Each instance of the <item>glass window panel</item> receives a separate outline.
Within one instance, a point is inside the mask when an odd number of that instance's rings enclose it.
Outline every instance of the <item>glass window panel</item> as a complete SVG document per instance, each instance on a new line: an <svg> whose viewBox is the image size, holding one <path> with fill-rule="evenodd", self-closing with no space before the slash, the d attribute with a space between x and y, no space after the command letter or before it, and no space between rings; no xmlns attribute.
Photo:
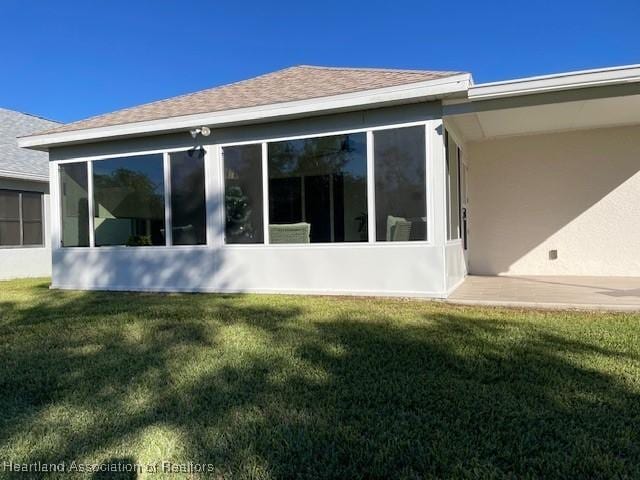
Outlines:
<svg viewBox="0 0 640 480"><path fill-rule="evenodd" d="M447 152L447 160L446 164L447 168L447 210L448 214L447 229L447 240L460 239L460 208L459 185L459 160L458 147L452 137L447 133L446 137L447 141L446 154Z"/></svg>
<svg viewBox="0 0 640 480"><path fill-rule="evenodd" d="M18 246L21 244L20 231L20 211L19 202L20 194L16 191L12 191L0 190L0 246Z"/></svg>
<svg viewBox="0 0 640 480"><path fill-rule="evenodd" d="M225 242L232 244L264 243L263 221L262 156L262 147L260 144L223 147L225 194Z"/></svg>
<svg viewBox="0 0 640 480"><path fill-rule="evenodd" d="M268 144L269 205L270 243L294 243L363 242L368 240L367 223L367 180L366 137L365 133L350 134L277 142Z"/></svg>
<svg viewBox="0 0 640 480"><path fill-rule="evenodd" d="M38 193L31 193L24 192L22 195L22 214L23 220L28 221L42 221L42 195Z"/></svg>
<svg viewBox="0 0 640 480"><path fill-rule="evenodd" d="M19 220L0 220L0 246L20 246L20 224Z"/></svg>
<svg viewBox="0 0 640 480"><path fill-rule="evenodd" d="M0 190L0 220L19 220L19 192L15 191Z"/></svg>
<svg viewBox="0 0 640 480"><path fill-rule="evenodd" d="M172 240L174 245L197 245L206 243L206 218L204 149L170 153L172 230Z"/></svg>
<svg viewBox="0 0 640 480"><path fill-rule="evenodd" d="M23 245L43 245L43 226L41 221L23 221Z"/></svg>
<svg viewBox="0 0 640 480"><path fill-rule="evenodd" d="M376 221L376 241L414 241L427 239L426 174L425 126L403 128L384 130L374 132L374 158Z"/></svg>
<svg viewBox="0 0 640 480"><path fill-rule="evenodd" d="M163 154L135 156L93 161L94 212L95 246L120 245L138 246L153 245L165 245L164 182Z"/></svg>
<svg viewBox="0 0 640 480"><path fill-rule="evenodd" d="M60 165L61 211L62 235L62 246L69 247L85 247L89 246L89 224L88 201L88 183L87 164L83 162L81 163L72 163Z"/></svg>
<svg viewBox="0 0 640 480"><path fill-rule="evenodd" d="M38 193L29 193L25 192L21 194L22 202L23 234L23 245L43 245L42 202L42 194Z"/></svg>

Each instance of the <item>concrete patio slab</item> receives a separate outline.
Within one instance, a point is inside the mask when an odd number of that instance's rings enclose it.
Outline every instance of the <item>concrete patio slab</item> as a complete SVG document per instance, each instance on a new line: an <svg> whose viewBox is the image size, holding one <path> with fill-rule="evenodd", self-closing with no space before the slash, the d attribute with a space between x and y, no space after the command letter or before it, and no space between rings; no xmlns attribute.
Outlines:
<svg viewBox="0 0 640 480"><path fill-rule="evenodd" d="M459 286L446 301L457 304L505 306L538 308L561 309L610 310L619 311L640 311L640 277L594 277L552 276L468 276L460 287Z"/></svg>

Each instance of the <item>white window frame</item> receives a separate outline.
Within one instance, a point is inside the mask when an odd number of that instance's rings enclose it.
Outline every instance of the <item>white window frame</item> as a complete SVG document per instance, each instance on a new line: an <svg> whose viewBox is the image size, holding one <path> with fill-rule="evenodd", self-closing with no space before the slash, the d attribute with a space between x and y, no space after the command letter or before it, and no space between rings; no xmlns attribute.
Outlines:
<svg viewBox="0 0 640 480"><path fill-rule="evenodd" d="M431 120L420 121L353 129L323 132L292 136L278 137L271 137L235 142L230 142L217 144L218 148L262 144L263 212L264 230L264 243L250 244L229 244L223 243L222 247L226 249L279 248L346 248L360 246L374 245L378 247L395 247L423 245L433 245L434 236L433 231L433 189L430 184L432 176L432 160L430 130ZM268 144L283 141L309 139L351 134L364 133L366 137L368 232L368 240L355 242L327 242L305 243L271 244L268 237L268 213L269 209L268 200ZM414 127L424 125L425 151L425 194L427 222L427 240L403 241L389 242L376 240L375 229L375 181L373 141L373 134L377 131ZM223 229L227 219L223 219ZM224 183L223 171L221 177ZM224 202L224 198L219 199Z"/></svg>
<svg viewBox="0 0 640 480"><path fill-rule="evenodd" d="M165 227L167 231L165 235L165 247L184 249L185 248L201 248L209 246L210 233L214 236L209 227L214 225L210 218L210 204L209 197L211 188L209 182L211 175L211 168L209 159L213 159L216 152L211 150L210 146L200 145L193 147L163 150L164 165L165 201ZM171 153L187 152L195 149L196 150L202 149L204 153L204 174L205 220L205 241L203 244L187 245L173 245L173 217L171 209L171 197L172 193L171 174ZM161 248L164 246L155 246Z"/></svg>
<svg viewBox="0 0 640 480"><path fill-rule="evenodd" d="M259 141L253 141L234 144L216 144L218 154L216 159L218 163L217 168L218 188L220 196L218 200L220 207L220 214L217 219L220 223L220 246L224 247L229 246L238 246L242 247L249 246L264 246L269 244L268 231L268 220L269 214L268 207L268 177L266 174L267 142ZM225 182L224 159L223 149L227 147L243 146L252 145L260 146L261 152L262 199L263 203L262 213L263 215L263 242L258 243L244 244L240 243L230 244L226 244L226 227Z"/></svg>
<svg viewBox="0 0 640 480"><path fill-rule="evenodd" d="M88 188L89 232L90 241L89 247L63 247L60 239L56 246L65 250L82 249L117 250L139 248L146 250L161 249L191 249L212 248L235 249L276 248L280 249L313 248L350 248L370 245L382 248L394 248L410 246L433 246L435 238L434 227L434 212L433 159L431 131L435 119L428 119L419 121L389 124L359 128L317 132L301 135L265 137L242 141L205 144L199 145L205 152L205 180L206 224L207 239L204 245L172 245L169 240L171 228L170 200L170 168L169 153L193 150L193 146L155 149L85 156L55 161L56 165L87 162ZM367 174L368 240L355 242L334 242L275 244L270 244L268 232L269 221L268 186L268 143L284 141L327 137L364 132L366 138ZM163 165L165 184L165 245L134 247L119 245L96 247L94 225L93 162L121 158L150 155L163 154ZM403 241L377 241L375 233L375 180L373 136L376 131L414 127L423 125L425 144L425 194L427 221L427 240ZM263 210L264 242L253 244L226 244L224 240L224 231L226 223L224 208L224 168L222 156L222 148L227 147L260 144L262 148ZM62 236L60 215L57 215L56 222L60 231L59 240ZM55 187L59 198L61 198L59 180ZM212 208L213 204L219 206L217 215Z"/></svg>
<svg viewBox="0 0 640 480"><path fill-rule="evenodd" d="M19 223L20 245L0 245L0 250L42 248L46 247L46 231L45 216L44 192L33 190L6 188L0 188L1 191L14 192L18 194L18 219ZM29 194L36 194L40 195L41 211L41 226L42 242L38 244L32 244L24 245L24 224L22 198L24 193Z"/></svg>
<svg viewBox="0 0 640 480"><path fill-rule="evenodd" d="M445 215L445 229L444 231L445 245L455 245L463 243L462 224L462 218L461 211L462 207L461 176L460 170L462 166L462 162L461 158L464 153L464 146L459 140L457 135L450 130L451 129L444 125L445 137L443 142L445 159L445 207L444 211ZM449 239L448 234L451 217L451 203L448 194L449 189L448 168L448 137L450 135L457 147L456 154L456 160L458 164L458 173L457 177L458 189L458 199L459 215L458 238Z"/></svg>
<svg viewBox="0 0 640 480"><path fill-rule="evenodd" d="M269 205L269 188L268 165L268 142L264 141L261 143L262 161L262 180L263 202L263 228L264 232L262 245L271 245L269 227L270 222ZM223 246L227 246L226 241ZM226 223L223 224L226 228ZM224 176L222 178L224 182ZM224 222L226 222L226 218L225 218Z"/></svg>
<svg viewBox="0 0 640 480"><path fill-rule="evenodd" d="M128 249L134 248L147 250L173 248L178 249L205 248L209 246L209 227L210 223L209 208L208 174L210 169L207 165L210 154L209 146L197 146L205 150L205 200L207 211L205 228L207 233L207 243L196 245L173 245L168 241L171 234L171 217L170 154L173 153L193 150L194 146L186 147L169 148L101 155L77 157L71 159L59 160L55 162L58 167L64 164L85 162L87 164L88 186L89 234L89 247L75 246L62 246L62 230L61 211L53 221L58 225L59 232L57 248L68 250L76 250L98 249L102 251ZM131 247L124 245L95 246L94 207L93 162L105 160L139 156L154 155L162 154L163 163L165 222L165 245L155 245L140 247ZM58 200L62 201L62 193L60 189L59 172L55 188L58 193Z"/></svg>
<svg viewBox="0 0 640 480"><path fill-rule="evenodd" d="M432 121L424 121L408 124L403 124L400 126L387 126L369 129L371 137L371 167L373 182L369 182L372 184L372 194L373 204L372 209L373 224L370 237L370 243L378 245L432 245L434 236L433 229L433 205L434 201L433 190L429 180L433 178L432 171L432 167L433 155L430 153L432 148L430 126ZM377 241L376 237L375 222L376 217L375 204L375 172L374 135L375 131L405 128L424 125L425 151L425 194L427 223L426 240L402 241Z"/></svg>
<svg viewBox="0 0 640 480"><path fill-rule="evenodd" d="M172 234L173 230L172 221L171 196L171 177L170 152L163 152L163 163L164 185L164 207L165 229L165 246L173 247L173 241Z"/></svg>
<svg viewBox="0 0 640 480"><path fill-rule="evenodd" d="M94 191L93 178L93 161L87 161L87 181L88 205L89 227L89 248L95 248L95 221L94 217L95 213ZM61 224L60 231L60 241L62 241L63 233ZM87 248L85 247L69 247L72 248ZM61 222L61 217L59 216L57 220Z"/></svg>
<svg viewBox="0 0 640 480"><path fill-rule="evenodd" d="M93 215L93 210L94 206L93 199L93 184L88 180L92 177L93 171L92 161L78 160L76 161L64 161L56 162L55 167L51 172L51 208L50 215L52 219L52 231L51 242L59 248L67 249L86 249L94 246ZM62 215L64 210L63 205L63 195L61 181L61 164L85 163L87 175L87 212L89 246L63 246L63 228ZM54 188L58 195L57 201L53 201L54 198L53 193Z"/></svg>

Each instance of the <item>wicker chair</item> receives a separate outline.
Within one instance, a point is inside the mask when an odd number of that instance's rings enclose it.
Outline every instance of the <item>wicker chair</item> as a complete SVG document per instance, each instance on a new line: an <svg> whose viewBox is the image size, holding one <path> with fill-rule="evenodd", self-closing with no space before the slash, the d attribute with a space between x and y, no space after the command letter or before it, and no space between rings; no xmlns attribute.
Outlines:
<svg viewBox="0 0 640 480"><path fill-rule="evenodd" d="M302 243L310 243L310 232L311 224L305 222L289 224L269 224L269 231L270 243L275 244Z"/></svg>

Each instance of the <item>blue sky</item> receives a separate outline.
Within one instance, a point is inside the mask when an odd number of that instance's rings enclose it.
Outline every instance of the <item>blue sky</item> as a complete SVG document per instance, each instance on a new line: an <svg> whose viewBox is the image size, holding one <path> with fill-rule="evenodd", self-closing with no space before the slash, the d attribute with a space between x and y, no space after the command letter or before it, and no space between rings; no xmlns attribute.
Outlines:
<svg viewBox="0 0 640 480"><path fill-rule="evenodd" d="M127 0L56 1L2 0L0 4L0 106L67 122L113 110L235 81L296 64L454 70L471 71L477 83L546 73L640 62L640 2L636 1L466 1L334 1L297 1Z"/></svg>

